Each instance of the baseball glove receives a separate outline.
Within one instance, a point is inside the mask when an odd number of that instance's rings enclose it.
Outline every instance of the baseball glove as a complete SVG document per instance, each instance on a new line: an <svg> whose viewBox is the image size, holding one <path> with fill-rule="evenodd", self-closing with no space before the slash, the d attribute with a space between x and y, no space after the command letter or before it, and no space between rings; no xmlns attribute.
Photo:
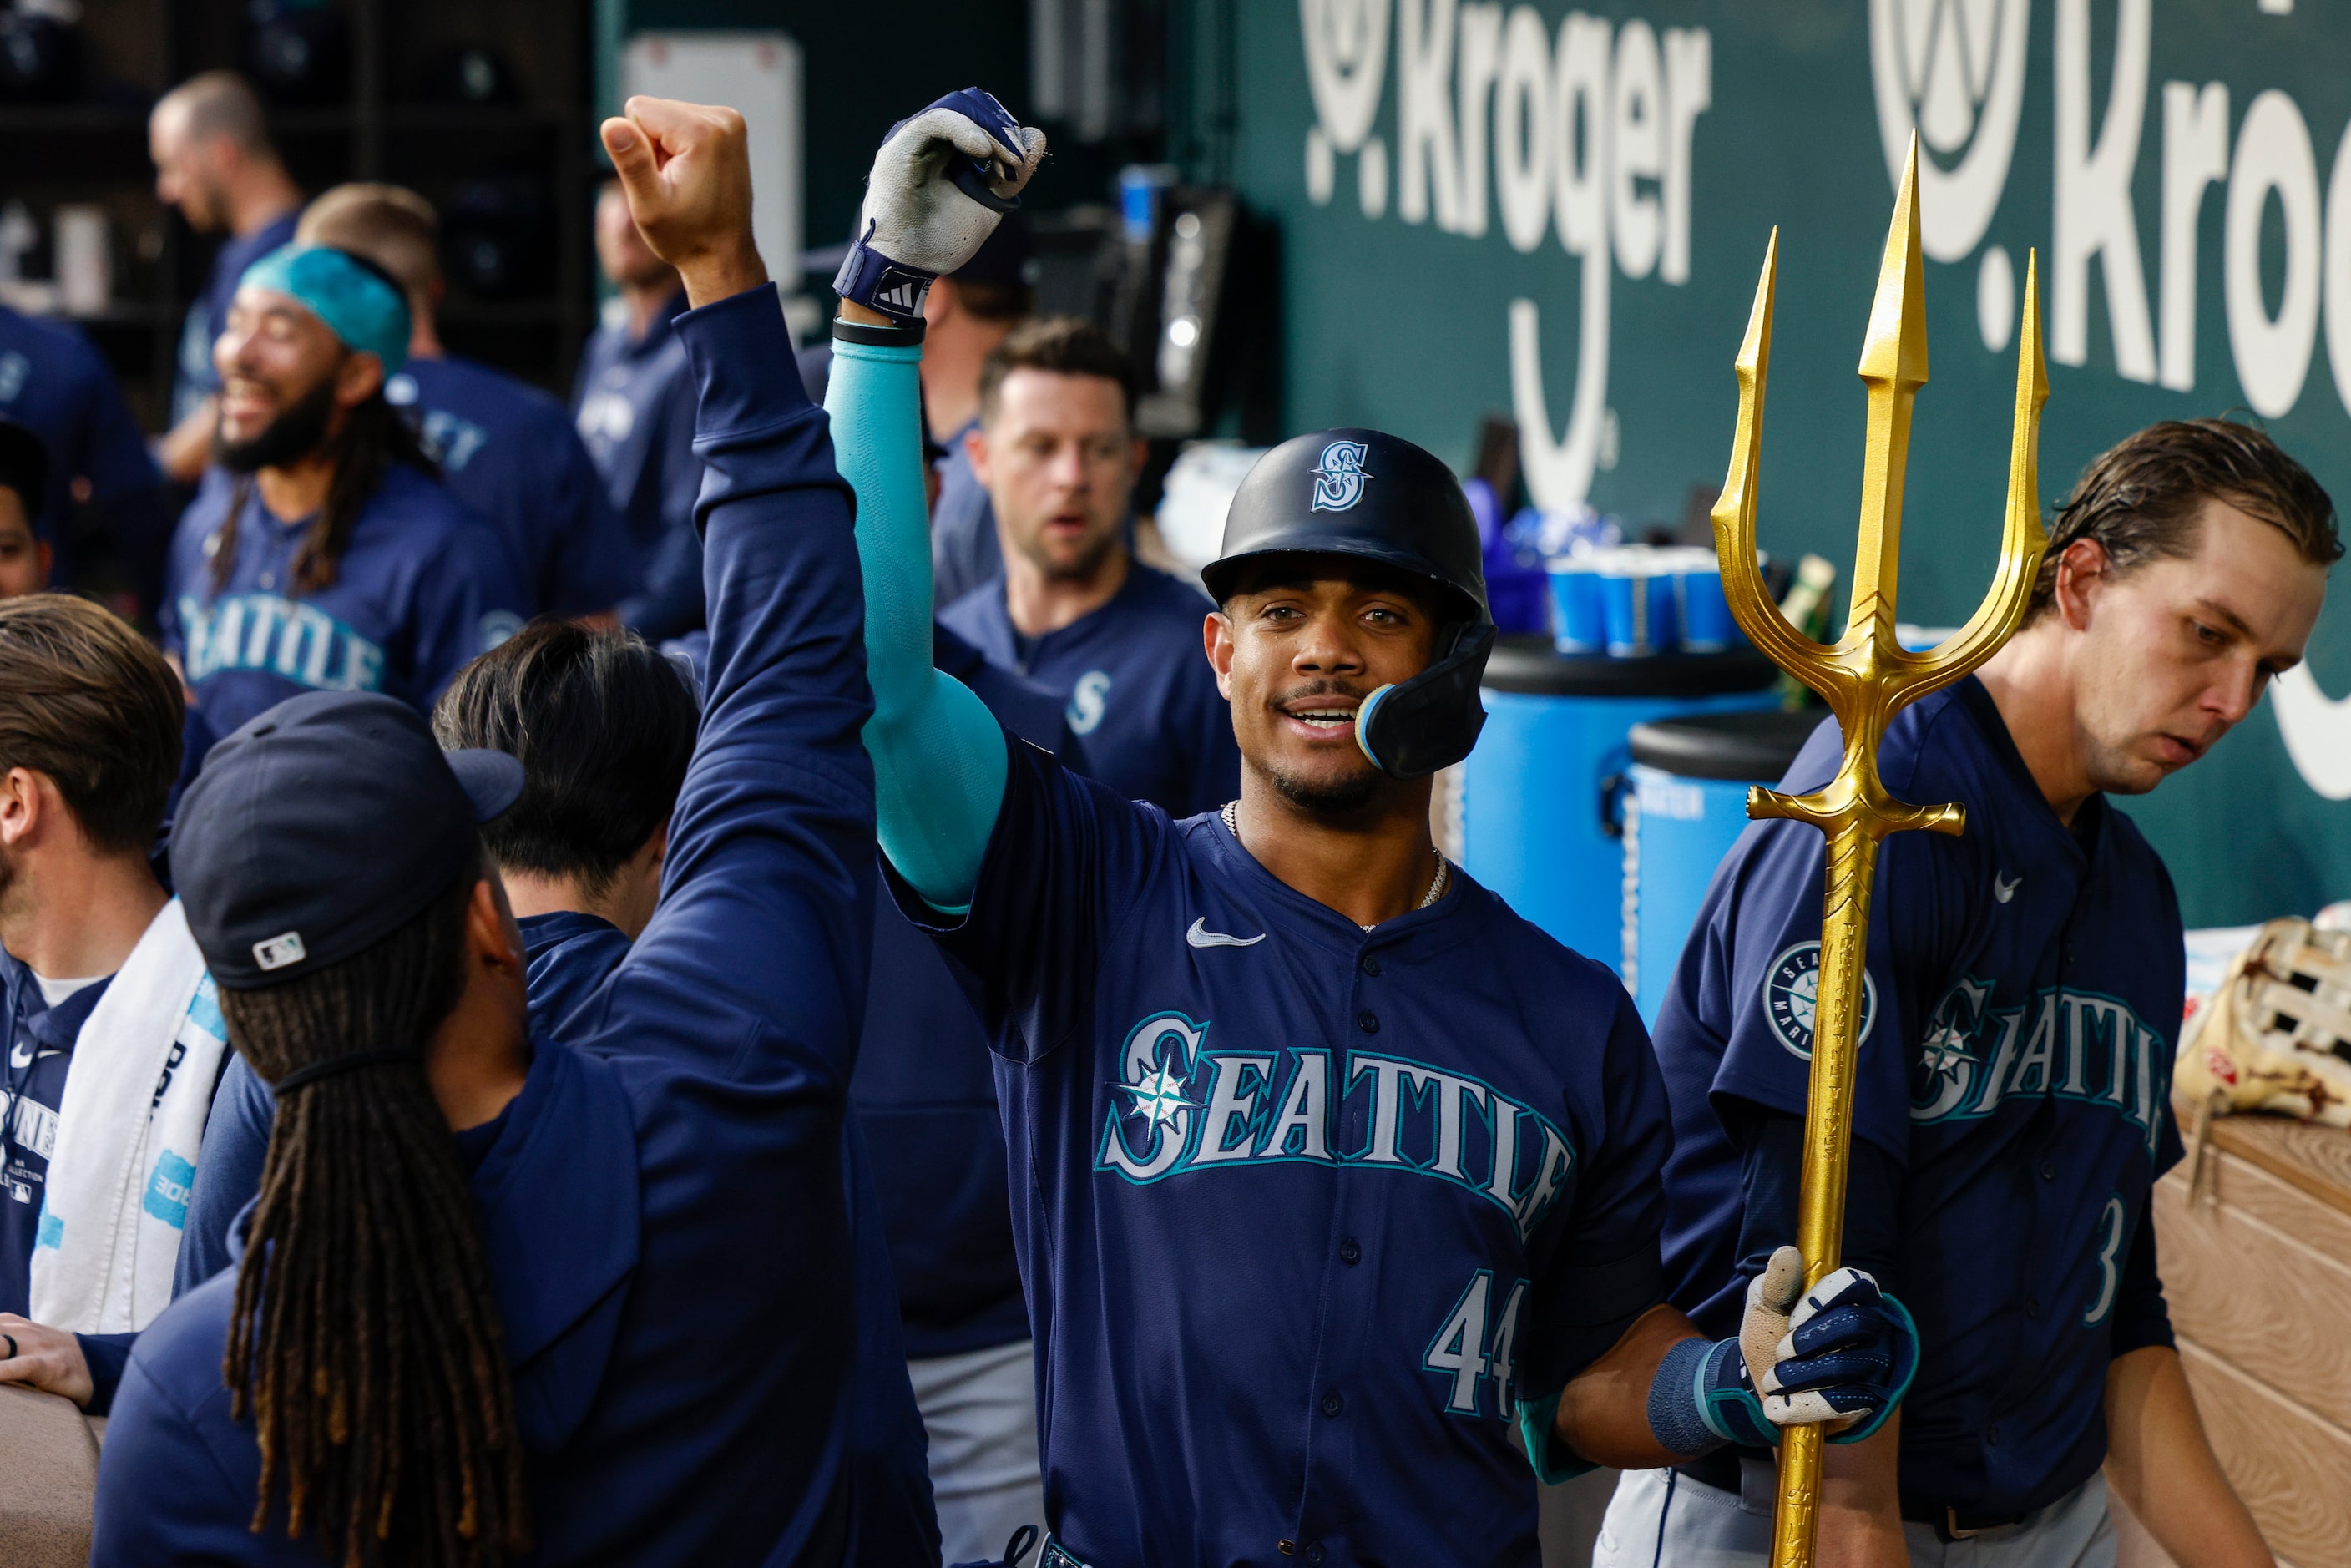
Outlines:
<svg viewBox="0 0 2351 1568"><path fill-rule="evenodd" d="M2323 931L2299 917L2267 922L2248 949L2231 967L2221 986L2184 1039L2176 1062L2176 1085L2186 1102L2218 1112L2267 1111L2337 1126L2351 1126L2351 932Z"/></svg>

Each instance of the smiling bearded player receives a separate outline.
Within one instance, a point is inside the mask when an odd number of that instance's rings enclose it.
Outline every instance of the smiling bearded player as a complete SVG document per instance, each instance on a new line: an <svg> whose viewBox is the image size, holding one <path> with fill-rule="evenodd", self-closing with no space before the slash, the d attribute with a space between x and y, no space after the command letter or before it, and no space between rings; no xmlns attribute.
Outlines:
<svg viewBox="0 0 2351 1568"><path fill-rule="evenodd" d="M412 329L405 293L377 267L340 249L294 246L275 251L246 270L214 354L223 382L214 468L178 526L168 567L162 639L214 733L225 735L269 706L306 690L384 692L425 713L459 667L518 628L526 602L518 566L499 532L447 491L413 429L385 398L386 380L404 364Z"/></svg>
<svg viewBox="0 0 2351 1568"><path fill-rule="evenodd" d="M1440 858L1428 837L1429 775L1466 754L1482 721L1475 689L1491 638L1473 515L1449 471L1409 443L1368 431L1300 437L1261 459L1235 499L1203 632L1246 761L1239 801L1176 823L1011 740L967 689L934 671L917 399L922 286L970 255L995 219L968 183L1010 197L1042 154L1042 138L973 89L895 127L873 166L858 246L842 269L829 404L843 470L857 492L881 841L901 907L962 964L993 1040L1014 1172L1016 1235L1037 1343L1050 1568L1305 1563L1534 1563L1536 1475L1658 1462L1772 1431L1767 1416L1865 1426L1888 1411L1915 1356L1900 1310L1853 1274L1831 1275L1782 1341L1797 1279L1792 1248L1750 1315L1764 1386L1823 1390L1758 1398L1734 1340L1707 1343L1658 1298L1665 1098L1637 1018L1612 974L1559 946Z"/></svg>
<svg viewBox="0 0 2351 1568"><path fill-rule="evenodd" d="M2059 1565L2113 1563L2107 1480L2182 1568L2252 1568L2271 1559L2206 1443L2171 1336L2148 1210L2151 1184L2181 1153L2168 1093L2184 986L2181 917L2163 863L2106 794L2141 795L2203 754L2251 711L2270 678L2300 660L2341 548L2325 491L2259 430L2203 419L2150 426L2095 460L2060 510L2022 631L1975 676L1904 710L1879 755L1885 785L1901 800L1965 805L1965 834L1898 833L1883 845L1867 952L1844 1257L1896 1286L1917 1312L1922 1371L1897 1422L1864 1445L1829 1453L1820 1525L1821 1562ZM1674 1103L1674 1154L1667 1167L1670 1297L1704 1327L1735 1322L1742 1287L1795 1218L1822 917L1823 840L1802 823L1751 824L1716 875L1658 1018L1656 1046ZM1764 1563L1771 1539L1770 1456L1726 1450L1672 1470L1626 1475L1612 1503L1595 1562L1603 1568L1668 1563ZM1782 789L1814 789L1834 770L1841 742L1828 721L1792 766Z"/></svg>

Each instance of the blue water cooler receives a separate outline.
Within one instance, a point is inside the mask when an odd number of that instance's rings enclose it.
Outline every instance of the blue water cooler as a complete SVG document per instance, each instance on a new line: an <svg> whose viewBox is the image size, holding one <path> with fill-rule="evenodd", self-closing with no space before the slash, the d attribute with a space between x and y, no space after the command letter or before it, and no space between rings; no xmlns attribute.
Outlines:
<svg viewBox="0 0 2351 1568"><path fill-rule="evenodd" d="M1750 784L1776 785L1824 716L1817 710L1794 714L1773 711L1719 713L1636 725L1629 734L1630 766L1622 838L1623 919L1621 971L1645 1021L1652 1027L1713 875L1746 825L1746 796Z"/></svg>
<svg viewBox="0 0 2351 1568"><path fill-rule="evenodd" d="M1481 695L1489 717L1460 778L1464 868L1521 914L1576 952L1617 967L1624 954L1625 900L1621 804L1630 761L1627 736L1636 724L1707 712L1772 706L1776 667L1750 649L1707 654L1667 653L1638 658L1561 654L1546 638L1511 637L1499 640L1488 666Z"/></svg>

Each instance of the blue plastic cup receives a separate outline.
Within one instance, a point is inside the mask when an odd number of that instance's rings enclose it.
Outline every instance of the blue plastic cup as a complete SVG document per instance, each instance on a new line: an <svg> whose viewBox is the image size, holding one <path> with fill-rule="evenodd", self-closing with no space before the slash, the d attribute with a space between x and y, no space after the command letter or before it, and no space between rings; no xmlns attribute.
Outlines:
<svg viewBox="0 0 2351 1568"><path fill-rule="evenodd" d="M1627 547L1603 557L1600 573L1604 605L1606 652L1614 657L1640 657L1673 650L1678 643L1676 611L1676 588L1670 559L1646 547Z"/></svg>
<svg viewBox="0 0 2351 1568"><path fill-rule="evenodd" d="M1549 566L1550 588L1553 607L1554 645L1561 653L1591 654L1604 652L1608 639L1599 558L1588 555L1552 561Z"/></svg>
<svg viewBox="0 0 2351 1568"><path fill-rule="evenodd" d="M1742 639L1725 598L1719 562L1711 552L1694 549L1685 552L1676 576L1682 648L1691 653L1719 653L1740 644Z"/></svg>

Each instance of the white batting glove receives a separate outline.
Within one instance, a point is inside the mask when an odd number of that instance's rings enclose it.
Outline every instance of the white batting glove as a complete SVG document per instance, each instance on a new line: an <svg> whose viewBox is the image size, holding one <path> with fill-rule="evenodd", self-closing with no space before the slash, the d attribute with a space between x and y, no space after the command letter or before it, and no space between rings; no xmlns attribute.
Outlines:
<svg viewBox="0 0 2351 1568"><path fill-rule="evenodd" d="M977 251L1039 167L1047 147L1043 131L1022 126L994 97L974 87L950 94L893 128L877 154L861 211L860 232L833 284L839 296L908 323L919 318L930 282L962 267Z"/></svg>
<svg viewBox="0 0 2351 1568"><path fill-rule="evenodd" d="M1782 1247L1749 1291L1749 1309L1741 1328L1741 1347L1768 1420L1778 1426L1823 1424L1841 1442L1856 1442L1875 1432L1893 1412L1914 1377L1918 1359L1917 1333L1907 1311L1865 1270L1840 1267L1794 1300L1803 1274L1801 1256L1793 1247Z"/></svg>

